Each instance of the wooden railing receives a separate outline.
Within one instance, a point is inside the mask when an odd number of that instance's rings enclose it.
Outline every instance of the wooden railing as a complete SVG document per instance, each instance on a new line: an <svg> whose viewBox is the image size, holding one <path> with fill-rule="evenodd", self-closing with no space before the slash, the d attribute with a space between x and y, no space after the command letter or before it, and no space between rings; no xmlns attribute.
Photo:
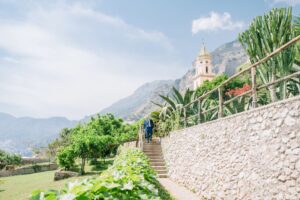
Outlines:
<svg viewBox="0 0 300 200"><path fill-rule="evenodd" d="M247 95L251 97L251 108L257 108L257 91L288 80L300 76L300 71L291 74L280 78L276 80L257 86L256 70L258 66L266 62L274 56L294 44L300 40L300 35L290 40L290 41L274 51L264 58L255 63L232 76L217 87L205 93L188 104L183 107L183 116L180 121L183 122L183 126L186 127L188 126L188 120L193 119L197 119L197 124L201 123L201 118L204 114L216 110L218 113L218 118L222 118L224 115L223 110L225 105L230 103L237 99ZM224 102L223 91L227 84L236 78L241 76L250 72L251 76L251 90L247 91L228 100ZM201 107L203 101L214 93L218 93L218 105L214 105L213 107L210 107L205 110ZM198 107L197 109L197 113L189 116L188 115L187 111L190 106L194 106Z"/></svg>

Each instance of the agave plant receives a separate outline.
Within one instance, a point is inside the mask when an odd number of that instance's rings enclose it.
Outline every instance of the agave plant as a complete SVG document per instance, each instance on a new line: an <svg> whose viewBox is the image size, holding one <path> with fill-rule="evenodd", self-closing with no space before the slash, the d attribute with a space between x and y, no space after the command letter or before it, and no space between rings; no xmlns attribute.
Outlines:
<svg viewBox="0 0 300 200"><path fill-rule="evenodd" d="M159 96L164 100L164 104L160 104L153 102L153 103L159 106L161 110L160 111L160 116L159 114L160 122L167 124L173 128L171 129L179 129L182 124L181 117L182 119L183 113L183 107L188 104L193 100L194 96L194 91L187 89L185 93L181 94L174 86L172 89L171 97L162 95ZM192 113L192 108L190 108L186 110L187 115L188 115Z"/></svg>
<svg viewBox="0 0 300 200"><path fill-rule="evenodd" d="M246 51L250 58L252 64L262 59L272 52L276 49L288 42L292 39L294 35L292 25L292 8L274 8L273 10L263 16L259 16L254 19L249 28L249 29L239 35L239 39L243 47ZM265 84L274 81L278 78L290 73L294 62L295 54L295 50L294 46L291 46L270 59L266 62L257 67L258 75L261 81ZM279 96L285 95L279 91L285 91L287 86L286 82L285 84L281 85L282 89L278 91L276 85L272 85L268 87L268 88L272 102L276 101Z"/></svg>
<svg viewBox="0 0 300 200"><path fill-rule="evenodd" d="M203 111L208 110L213 107L216 107L218 104L218 100L214 99L212 99L209 97L204 99L201 102L201 110ZM210 121L216 119L218 116L218 109L215 109L209 112L207 112L201 115L201 120L200 118L201 122L203 122ZM199 112L198 110L197 108L197 112Z"/></svg>
<svg viewBox="0 0 300 200"><path fill-rule="evenodd" d="M295 96L300 94L300 77L295 77L293 78L288 81L287 82L287 92L289 96ZM300 66L296 65L294 65L292 71L293 72L295 72L300 71Z"/></svg>
<svg viewBox="0 0 300 200"><path fill-rule="evenodd" d="M160 106L163 110L162 115L168 115L172 113L175 113L175 111L178 111L179 115L180 113L181 115L183 106L184 106L188 104L193 100L194 93L195 92L189 89L188 88L184 94L182 94L174 87L173 86L171 97L167 96L161 95L160 96L165 102L163 106L161 104Z"/></svg>
<svg viewBox="0 0 300 200"><path fill-rule="evenodd" d="M241 112L242 112L249 109L251 100L251 97L250 97L246 95L244 96L242 96L234 100L228 104L224 106L224 109L225 115L230 115L235 114Z"/></svg>

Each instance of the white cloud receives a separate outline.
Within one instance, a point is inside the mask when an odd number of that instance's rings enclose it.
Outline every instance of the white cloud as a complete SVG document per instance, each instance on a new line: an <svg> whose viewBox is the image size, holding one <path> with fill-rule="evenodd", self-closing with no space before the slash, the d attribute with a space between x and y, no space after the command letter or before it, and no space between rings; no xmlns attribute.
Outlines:
<svg viewBox="0 0 300 200"><path fill-rule="evenodd" d="M294 5L300 4L300 0L265 0L272 5L273 4L282 3L292 6L296 6Z"/></svg>
<svg viewBox="0 0 300 200"><path fill-rule="evenodd" d="M239 21L233 21L230 14L231 13L225 12L222 14L223 13L219 13L212 11L208 17L201 17L198 19L192 21L192 33L195 34L201 31L205 31L224 30L230 30L239 29L243 28L244 24L243 22Z"/></svg>
<svg viewBox="0 0 300 200"><path fill-rule="evenodd" d="M66 116L73 119L79 119L86 115L97 112L122 97L126 96L144 82L178 76L181 71L173 69L177 67L176 59L167 56L173 51L172 44L164 34L158 31L148 31L129 24L120 18L108 15L79 4L69 5L60 5L49 8L41 7L29 11L20 19L5 18L0 20L0 112L6 112L20 116L28 115L37 117L60 116Z"/></svg>

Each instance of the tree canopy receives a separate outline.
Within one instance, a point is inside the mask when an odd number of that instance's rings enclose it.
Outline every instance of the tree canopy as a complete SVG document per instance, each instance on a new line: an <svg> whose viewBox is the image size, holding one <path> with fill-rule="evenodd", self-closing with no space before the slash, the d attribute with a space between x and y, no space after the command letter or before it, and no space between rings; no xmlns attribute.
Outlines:
<svg viewBox="0 0 300 200"><path fill-rule="evenodd" d="M117 148L119 144L129 141L136 140L137 136L137 129L138 125L134 124L132 125L124 123L122 119L116 118L111 114L105 115L97 115L92 117L90 121L84 124L79 124L75 127L70 129L63 129L60 134L59 138L52 142L49 146L49 151L54 152L56 156L58 163L66 169L70 169L75 163L76 158L81 158L80 171L83 175L84 172L85 164L88 159L93 159L104 158L110 155L115 153Z"/></svg>

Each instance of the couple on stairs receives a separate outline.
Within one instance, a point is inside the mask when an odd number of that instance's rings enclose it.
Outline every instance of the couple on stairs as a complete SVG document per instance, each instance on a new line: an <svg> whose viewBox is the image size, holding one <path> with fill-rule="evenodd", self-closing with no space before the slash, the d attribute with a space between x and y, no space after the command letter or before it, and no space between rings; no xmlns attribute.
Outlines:
<svg viewBox="0 0 300 200"><path fill-rule="evenodd" d="M147 143L152 142L152 137L153 133L154 123L152 119L148 118L144 121L144 129L146 141Z"/></svg>

